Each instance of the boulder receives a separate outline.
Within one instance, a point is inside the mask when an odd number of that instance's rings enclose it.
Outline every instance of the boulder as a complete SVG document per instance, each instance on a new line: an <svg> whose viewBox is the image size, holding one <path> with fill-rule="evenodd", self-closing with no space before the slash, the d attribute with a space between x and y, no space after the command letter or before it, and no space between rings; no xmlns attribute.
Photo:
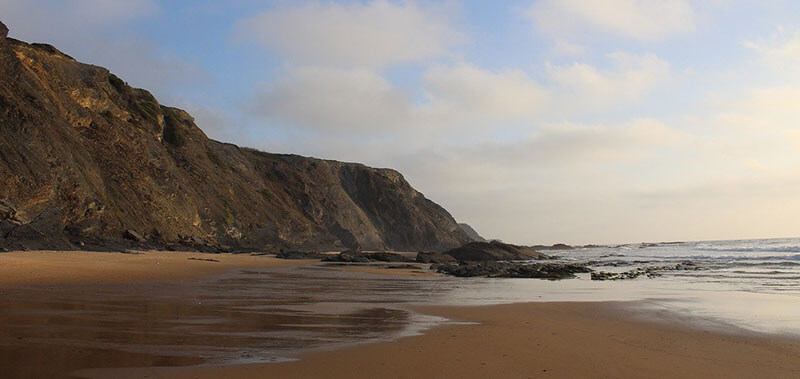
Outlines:
<svg viewBox="0 0 800 379"><path fill-rule="evenodd" d="M141 243L144 243L148 241L142 236L142 235L135 231L131 230L126 230L124 234L124 238L131 240Z"/></svg>
<svg viewBox="0 0 800 379"><path fill-rule="evenodd" d="M0 38L6 38L8 34L9 30L5 24L3 24L0 20Z"/></svg>

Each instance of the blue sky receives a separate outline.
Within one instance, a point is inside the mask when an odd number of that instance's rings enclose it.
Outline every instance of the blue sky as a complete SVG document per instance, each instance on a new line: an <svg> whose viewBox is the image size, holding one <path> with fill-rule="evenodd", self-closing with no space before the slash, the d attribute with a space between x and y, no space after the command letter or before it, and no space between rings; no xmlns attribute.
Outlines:
<svg viewBox="0 0 800 379"><path fill-rule="evenodd" d="M131 84L153 91L162 103L187 109L211 138L276 152L288 152L396 168L418 189L487 236L522 243L589 243L797 236L800 207L800 125L800 3L790 1L684 0L364 1L316 1L0 0L0 18L18 39L51 43L82 61L105 66Z"/></svg>

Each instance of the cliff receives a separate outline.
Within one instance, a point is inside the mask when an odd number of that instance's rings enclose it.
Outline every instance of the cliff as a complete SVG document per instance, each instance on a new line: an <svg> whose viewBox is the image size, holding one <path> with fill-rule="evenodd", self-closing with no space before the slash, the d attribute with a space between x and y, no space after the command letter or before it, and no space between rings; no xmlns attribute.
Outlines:
<svg viewBox="0 0 800 379"><path fill-rule="evenodd" d="M104 68L80 63L49 45L26 43L6 37L5 25L0 27L0 249L102 249L110 246L190 248L225 250L334 249L345 248L413 250L447 250L470 240L448 212L411 187L399 172L357 164L262 152L208 139L187 112L160 104L148 91L133 88Z"/></svg>

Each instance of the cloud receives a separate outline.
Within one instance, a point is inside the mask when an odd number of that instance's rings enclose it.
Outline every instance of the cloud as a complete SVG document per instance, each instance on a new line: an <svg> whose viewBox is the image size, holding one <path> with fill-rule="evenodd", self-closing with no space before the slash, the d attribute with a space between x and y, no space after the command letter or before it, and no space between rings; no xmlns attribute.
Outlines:
<svg viewBox="0 0 800 379"><path fill-rule="evenodd" d="M422 76L423 99L415 100L413 95L395 86L383 76L371 70L310 67L289 68L285 76L263 88L248 107L248 111L274 126L281 125L298 132L304 129L316 132L330 133L349 131L371 134L401 134L420 130L433 131L473 131L489 126L527 120L545 107L548 100L546 91L522 70L486 70L466 64L432 66Z"/></svg>
<svg viewBox="0 0 800 379"><path fill-rule="evenodd" d="M309 67L287 68L286 74L274 82L264 85L248 106L248 111L274 128L282 128L302 136L307 132L331 134L346 131L358 131L361 137L381 135L400 135L421 131L440 134L458 132L461 137L487 135L509 129L530 128L552 118L561 119L590 111L595 111L633 102L657 89L671 78L670 64L653 55L638 56L618 53L608 55L613 67L605 70L581 62L563 66L547 65L546 82L539 82L521 69L488 70L466 63L432 66L422 73L419 95L397 87L382 75L370 69L345 69L325 67Z"/></svg>
<svg viewBox="0 0 800 379"><path fill-rule="evenodd" d="M456 65L431 67L423 76L423 89L428 98L428 102L418 108L418 113L422 116L428 118L428 122L448 123L453 122L465 123L494 124L517 121L536 114L547 105L547 91L538 83L523 71L518 69L499 70L495 71L482 69L472 65L462 63Z"/></svg>
<svg viewBox="0 0 800 379"><path fill-rule="evenodd" d="M304 128L319 131L336 131L353 130L373 132L406 126L409 122L408 113L410 104L407 94L396 88L383 77L369 70L352 70L310 67L294 68L290 68L284 77L265 87L257 96L249 108L251 112L270 121L289 126Z"/></svg>
<svg viewBox="0 0 800 379"><path fill-rule="evenodd" d="M451 48L464 42L465 37L450 25L448 10L430 6L422 7L413 2L398 3L381 0L364 3L326 3L314 2L274 8L242 20L236 24L234 35L238 41L253 42L279 54L293 64L380 68L397 64L423 62L429 59L449 54Z"/></svg>
<svg viewBox="0 0 800 379"><path fill-rule="evenodd" d="M668 83L673 79L669 63L652 54L644 55L634 55L618 52L607 55L612 64L612 68L607 70L601 70L589 64L577 62L566 65L555 65L547 63L547 78L570 100L564 99L563 103L576 102L582 107L595 107L626 103L639 99L643 96Z"/></svg>
<svg viewBox="0 0 800 379"><path fill-rule="evenodd" d="M758 62L761 65L785 78L788 77L795 79L800 75L800 46L800 29L796 28L790 28L779 26L771 38L754 41L744 41L743 45L750 50L757 54Z"/></svg>
<svg viewBox="0 0 800 379"><path fill-rule="evenodd" d="M585 33L600 32L636 41L654 41L690 33L695 30L696 15L688 0L541 0L535 2L526 12L537 30L553 37L566 38L579 37Z"/></svg>

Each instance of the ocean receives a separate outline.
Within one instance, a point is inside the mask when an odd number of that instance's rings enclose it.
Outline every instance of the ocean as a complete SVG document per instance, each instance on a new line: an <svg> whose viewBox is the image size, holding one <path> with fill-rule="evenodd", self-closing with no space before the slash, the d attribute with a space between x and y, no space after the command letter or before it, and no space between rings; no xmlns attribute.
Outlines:
<svg viewBox="0 0 800 379"><path fill-rule="evenodd" d="M644 267L673 266L687 264L694 269L685 270L665 270L660 272L663 279L698 284L722 284L742 291L800 296L800 238L683 242L644 243L609 246L594 246L556 253L562 260L588 262L595 270L614 272L622 272Z"/></svg>

